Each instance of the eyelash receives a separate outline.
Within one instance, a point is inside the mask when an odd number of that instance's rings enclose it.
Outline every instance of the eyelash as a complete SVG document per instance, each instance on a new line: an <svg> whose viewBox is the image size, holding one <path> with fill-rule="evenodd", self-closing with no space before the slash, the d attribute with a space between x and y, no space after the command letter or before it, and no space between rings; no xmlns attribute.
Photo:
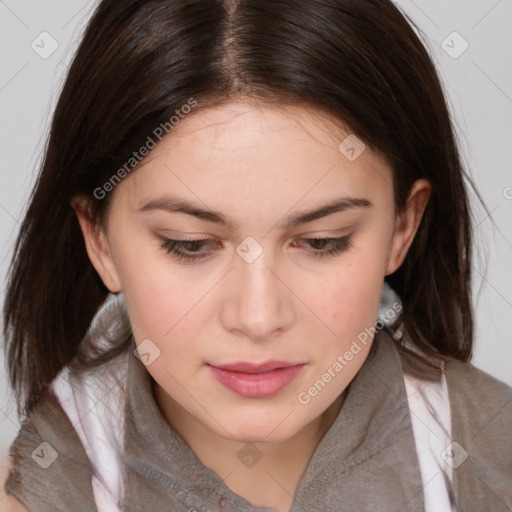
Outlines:
<svg viewBox="0 0 512 512"><path fill-rule="evenodd" d="M162 248L179 260L194 261L207 257L207 253L202 253L194 254L183 252L179 249L185 249L192 244L192 247L210 242L208 239L192 240L181 240L165 239ZM304 238L299 240L307 242L313 242L330 243L334 245L330 250L314 250L306 251L311 253L314 258L318 257L333 256L348 250L352 247L351 235L337 238Z"/></svg>

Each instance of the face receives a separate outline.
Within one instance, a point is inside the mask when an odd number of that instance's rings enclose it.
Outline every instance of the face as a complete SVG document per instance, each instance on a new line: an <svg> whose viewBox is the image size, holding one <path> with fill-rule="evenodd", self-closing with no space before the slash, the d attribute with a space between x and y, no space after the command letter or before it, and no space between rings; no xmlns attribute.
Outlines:
<svg viewBox="0 0 512 512"><path fill-rule="evenodd" d="M412 241L428 198L428 183L417 181L411 193L408 210L398 217L395 213L391 170L384 158L358 145L353 136L339 146L351 133L322 115L300 107L255 106L246 102L196 111L183 119L114 190L106 226L97 226L81 211L79 198L75 204L90 258L109 290L124 293L136 344L144 344L150 363L147 368L157 384L157 394L176 421L194 423L227 438L242 442L280 442L293 436L327 410L361 368L371 346L371 335L355 351L353 342L375 325L384 276L395 271L401 264ZM218 368L244 362L253 367Z"/></svg>

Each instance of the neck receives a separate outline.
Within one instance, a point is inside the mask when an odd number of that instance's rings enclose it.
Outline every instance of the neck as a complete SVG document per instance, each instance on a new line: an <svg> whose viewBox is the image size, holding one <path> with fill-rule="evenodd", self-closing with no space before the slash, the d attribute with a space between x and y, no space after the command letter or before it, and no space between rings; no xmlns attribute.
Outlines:
<svg viewBox="0 0 512 512"><path fill-rule="evenodd" d="M322 414L289 439L279 443L246 443L230 440L212 431L194 417L173 400L169 396L157 383L153 381L155 399L165 419L183 439L202 463L217 474L233 492L244 498L255 506L271 507L281 512L288 512L292 504L294 496L300 480L317 446L336 418L339 413L345 397L345 393L341 394ZM260 457L257 463L253 464L254 457ZM233 464L235 460L243 463Z"/></svg>

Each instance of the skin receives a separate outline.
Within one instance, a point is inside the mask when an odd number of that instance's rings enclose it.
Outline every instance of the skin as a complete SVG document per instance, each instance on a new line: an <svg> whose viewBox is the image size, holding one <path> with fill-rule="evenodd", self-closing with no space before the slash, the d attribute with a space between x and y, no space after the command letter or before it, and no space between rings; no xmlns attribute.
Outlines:
<svg viewBox="0 0 512 512"><path fill-rule="evenodd" d="M288 511L301 476L315 449L342 406L345 388L361 368L371 347L371 341L307 404L300 403L297 396L319 379L364 329L375 325L384 276L393 273L402 263L411 244L432 190L428 181L418 180L412 188L406 210L400 216L395 212L391 170L385 158L367 148L352 162L337 147L351 132L333 119L305 107L270 105L241 102L192 112L114 189L108 217L103 226L90 217L87 198L75 197L72 203L81 226L91 262L110 291L124 293L136 343L149 338L161 353L147 368L155 382L154 395L161 412L205 465L217 473L232 490L257 505ZM247 361L259 362L275 359L306 363L296 378L277 394L262 398L241 397L215 380L207 365ZM201 208L216 210L236 222L233 230L205 219L161 209L139 210L148 200L176 195ZM281 224L291 215L320 207L331 200L348 196L367 199L372 205L331 214L291 229ZM182 252L198 251L206 256L194 262L181 261L161 247L166 237L174 239L210 239L204 246L187 246ZM339 237L351 235L351 246L338 254L319 257L313 253L331 248L333 244L319 245L305 239L317 237ZM235 251L248 235L257 241L264 252L250 264ZM255 443L263 458L248 469L236 454L248 442Z"/></svg>

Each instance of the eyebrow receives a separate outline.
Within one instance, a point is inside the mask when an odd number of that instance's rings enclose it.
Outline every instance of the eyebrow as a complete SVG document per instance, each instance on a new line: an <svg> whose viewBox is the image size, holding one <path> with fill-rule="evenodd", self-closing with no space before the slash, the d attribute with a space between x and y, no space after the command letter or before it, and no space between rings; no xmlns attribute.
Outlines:
<svg viewBox="0 0 512 512"><path fill-rule="evenodd" d="M223 225L234 231L238 229L238 223L234 220L215 210L201 208L181 198L167 196L165 197L148 199L138 210L141 211L163 210L172 213L184 213L195 217L199 219ZM301 212L295 214L283 219L279 224L283 229L292 229L303 224L305 224L332 214L341 212L357 208L363 208L372 207L373 205L369 200L365 198L343 197L343 198L334 199L319 207Z"/></svg>

